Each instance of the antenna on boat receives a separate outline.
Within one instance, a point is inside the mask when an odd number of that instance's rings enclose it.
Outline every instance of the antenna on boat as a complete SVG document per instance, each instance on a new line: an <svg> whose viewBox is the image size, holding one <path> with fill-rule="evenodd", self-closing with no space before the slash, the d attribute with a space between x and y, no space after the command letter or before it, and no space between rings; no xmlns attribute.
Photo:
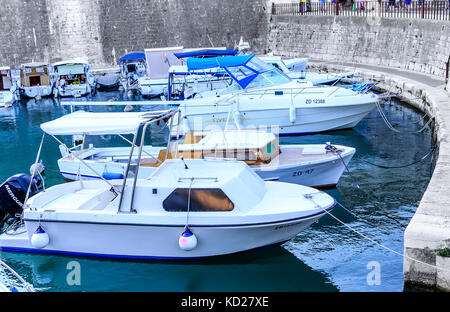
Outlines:
<svg viewBox="0 0 450 312"><path fill-rule="evenodd" d="M181 156L181 160L183 161L185 168L185 169L189 169L187 165L184 160L183 156Z"/></svg>

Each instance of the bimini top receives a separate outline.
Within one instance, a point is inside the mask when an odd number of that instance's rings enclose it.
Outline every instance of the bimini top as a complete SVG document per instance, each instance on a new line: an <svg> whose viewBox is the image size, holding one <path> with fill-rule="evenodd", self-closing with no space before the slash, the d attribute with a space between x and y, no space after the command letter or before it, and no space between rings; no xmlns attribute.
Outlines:
<svg viewBox="0 0 450 312"><path fill-rule="evenodd" d="M174 54L177 58L200 57L208 57L227 56L234 56L238 53L237 49L233 50L229 50L209 49L204 49L206 50L191 51L175 53Z"/></svg>
<svg viewBox="0 0 450 312"><path fill-rule="evenodd" d="M54 120L41 124L41 129L46 133L52 135L102 135L135 134L141 125L145 122L165 116L169 117L174 114L177 110L165 110L163 111L137 112L118 112L98 113L81 111L77 111Z"/></svg>
<svg viewBox="0 0 450 312"><path fill-rule="evenodd" d="M141 52L134 52L136 53L131 53L127 54L121 58L120 58L119 62L123 62L128 60L139 59L146 59L146 57L145 53Z"/></svg>
<svg viewBox="0 0 450 312"><path fill-rule="evenodd" d="M259 75L272 70L276 68L266 63L251 53L249 55L231 56L225 56L210 58L188 58L187 61L188 70L197 70L217 67L224 68L227 73L244 89Z"/></svg>

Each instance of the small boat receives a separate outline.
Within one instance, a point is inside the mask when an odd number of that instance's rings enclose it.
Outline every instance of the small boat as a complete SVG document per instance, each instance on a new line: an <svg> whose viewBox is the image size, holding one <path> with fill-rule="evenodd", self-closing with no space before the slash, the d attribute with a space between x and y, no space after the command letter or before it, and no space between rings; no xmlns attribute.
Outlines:
<svg viewBox="0 0 450 312"><path fill-rule="evenodd" d="M53 66L56 77L54 93L54 97L81 97L89 94L95 90L96 83L94 77L90 71L90 66L87 61L79 60L73 60L69 61L65 61L54 63Z"/></svg>
<svg viewBox="0 0 450 312"><path fill-rule="evenodd" d="M276 68L291 78L296 80L301 83L306 83L310 82L314 85L330 85L334 84L343 78L347 78L352 76L355 74L352 72L337 74L338 73L323 74L311 72L306 70L306 68L303 70L292 71L286 64L287 60L285 60L278 56L260 56L261 59L267 63L274 66Z"/></svg>
<svg viewBox="0 0 450 312"><path fill-rule="evenodd" d="M204 59L188 58L187 65L189 70L198 70L216 67L224 68L234 81L232 85L226 89L203 92L188 100L167 102L170 106L180 108L183 127L182 133L192 132L196 133L218 128L223 129L230 120L234 120L232 127L239 129L277 127L280 135L296 135L352 128L374 108L379 100L378 96L371 92L354 90L337 86L312 86L303 84L293 80L272 66L264 62L255 55L241 55Z"/></svg>
<svg viewBox="0 0 450 312"><path fill-rule="evenodd" d="M328 188L333 187L338 183L339 179L355 152L354 148L338 145L334 145L335 149L330 149L330 144L279 145L278 141L273 133L259 132L248 130L230 130L226 131L210 132L198 137L187 135L184 140L184 144L176 142L174 146L165 147L147 146L143 148L144 155L140 163L139 178L147 178L168 158L229 159L243 161L262 178L267 181L275 181L286 182L321 188ZM91 145L86 147L82 139L79 144L69 148L65 145L59 146L63 157L58 160L59 170L66 180L117 179L123 179L127 168L127 162L131 147L95 147ZM41 129L46 133L52 136L64 133L68 135L79 135L83 133L89 135L118 135L123 138L123 133L117 133L116 120L121 116L128 119L131 125L133 121L127 113L94 113L79 111L40 125ZM141 119L146 113L135 113L135 127L139 126ZM131 161L132 165L137 165L138 153L133 153ZM92 123L90 132L86 132L88 123ZM101 127L94 131L92 127L100 123Z"/></svg>
<svg viewBox="0 0 450 312"><path fill-rule="evenodd" d="M290 72L304 72L307 70L306 69L308 58L290 58L286 59L287 58L283 59L283 62Z"/></svg>
<svg viewBox="0 0 450 312"><path fill-rule="evenodd" d="M291 73L306 72L308 58L282 58L278 56L274 56L273 51L265 55L262 55L259 57L265 61L268 60L276 60L280 59L282 63L282 67L284 67ZM251 49L249 42L243 41L243 37L241 36L240 40L236 48L243 54L252 54ZM286 72L280 68L277 68L284 72ZM275 66L277 64L272 64Z"/></svg>
<svg viewBox="0 0 450 312"><path fill-rule="evenodd" d="M20 70L20 78L18 87L20 96L28 98L34 98L38 100L44 97L52 95L53 85L52 74L50 65L47 63L30 63L21 65Z"/></svg>
<svg viewBox="0 0 450 312"><path fill-rule="evenodd" d="M243 162L226 160L188 159L168 159L146 179L138 179L139 166L133 167L130 161L135 143L131 149L125 177L121 180L100 180L78 181L56 185L26 200L22 219L24 224L23 233L13 235L0 234L0 247L6 251L49 253L97 257L146 259L182 259L225 255L284 243L325 215L335 207L335 199L329 195L306 186L262 180ZM141 115L143 127L137 161L141 162L147 126L170 117L166 113ZM127 119L117 118L118 129L130 129L134 143L137 139L138 129L129 127ZM129 175L134 170L134 178ZM88 133L92 128L86 127Z"/></svg>
<svg viewBox="0 0 450 312"><path fill-rule="evenodd" d="M111 91L118 89L120 84L120 78L121 76L119 68L104 68L102 69L97 69L95 70L91 69L91 72L95 79L96 83L96 87L98 90Z"/></svg>
<svg viewBox="0 0 450 312"><path fill-rule="evenodd" d="M15 97L16 90L15 85L12 80L10 67L0 67L0 108L3 107L10 107L16 100L16 95Z"/></svg>
<svg viewBox="0 0 450 312"><path fill-rule="evenodd" d="M131 95L137 92L145 94L149 94L150 90L145 89L150 87L145 83L147 79L147 67L146 56L144 52L134 52L125 55L119 60L120 72L120 83L125 92L127 92Z"/></svg>

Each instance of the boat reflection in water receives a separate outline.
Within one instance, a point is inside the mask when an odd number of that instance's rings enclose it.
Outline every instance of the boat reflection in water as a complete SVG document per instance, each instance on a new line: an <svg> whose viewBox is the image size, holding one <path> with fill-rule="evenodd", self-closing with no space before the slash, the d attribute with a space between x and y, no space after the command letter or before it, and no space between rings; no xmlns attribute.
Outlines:
<svg viewBox="0 0 450 312"><path fill-rule="evenodd" d="M16 262L16 267L21 267L22 274L29 276L36 289L63 291L200 291L338 291L325 274L314 270L299 260L292 254L282 247L274 247L250 252L246 252L214 258L176 261L154 261L150 262L111 260L40 255L36 254L26 254L3 252L3 256L7 261ZM73 284L76 280L75 269L80 267L80 285ZM299 280L309 281L307 283L299 282Z"/></svg>

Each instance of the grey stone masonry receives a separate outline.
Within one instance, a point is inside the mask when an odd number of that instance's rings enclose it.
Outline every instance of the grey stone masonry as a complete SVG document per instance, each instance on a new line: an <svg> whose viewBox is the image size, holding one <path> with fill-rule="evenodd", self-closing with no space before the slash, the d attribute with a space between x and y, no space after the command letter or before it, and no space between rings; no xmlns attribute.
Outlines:
<svg viewBox="0 0 450 312"><path fill-rule="evenodd" d="M292 57L299 56L331 61L343 61L356 63L400 68L433 75L441 77L445 76L446 63L450 54L450 22L444 21L409 19L379 18L375 16L359 17L319 16L295 16L282 15L278 16L271 16L270 21L267 49L277 55Z"/></svg>
<svg viewBox="0 0 450 312"><path fill-rule="evenodd" d="M0 12L1 31L0 36L0 65L17 67L22 63L34 61L52 62L81 57L96 66L117 65L117 60L126 53L147 48L173 46L181 45L188 48L219 46L233 48L242 35L248 41L256 52L265 52L267 37L269 10L264 0L229 0L225 1L215 0L7 0L3 0Z"/></svg>

